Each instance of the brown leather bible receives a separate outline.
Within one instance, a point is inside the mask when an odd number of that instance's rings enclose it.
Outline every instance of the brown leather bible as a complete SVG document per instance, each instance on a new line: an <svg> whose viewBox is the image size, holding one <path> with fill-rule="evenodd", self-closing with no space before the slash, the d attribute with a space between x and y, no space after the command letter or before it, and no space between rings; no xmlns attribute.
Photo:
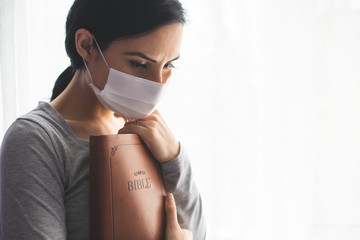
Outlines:
<svg viewBox="0 0 360 240"><path fill-rule="evenodd" d="M159 163L155 160L139 137L135 134L116 134L118 135L90 136L90 205L91 209L90 218L91 228L90 232L92 240L157 240L164 239L165 223L164 198L166 194Z"/></svg>

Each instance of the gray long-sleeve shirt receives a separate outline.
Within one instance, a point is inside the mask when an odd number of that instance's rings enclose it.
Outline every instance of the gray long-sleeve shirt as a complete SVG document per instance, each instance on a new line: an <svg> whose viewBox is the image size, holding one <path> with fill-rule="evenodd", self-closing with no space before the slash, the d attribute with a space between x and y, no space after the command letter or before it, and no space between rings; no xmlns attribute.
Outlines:
<svg viewBox="0 0 360 240"><path fill-rule="evenodd" d="M24 239L79 240L84 239L88 240L90 232L89 227L89 142L77 138L73 133L70 127L58 112L47 103L41 101L38 107L29 113L17 119L8 130L3 139L0 156L0 239L5 240ZM174 194L177 206L180 226L189 229L194 233L194 239L205 239L205 226L200 195L193 181L189 159L182 147L180 153L175 159L162 164L162 168L166 189Z"/></svg>

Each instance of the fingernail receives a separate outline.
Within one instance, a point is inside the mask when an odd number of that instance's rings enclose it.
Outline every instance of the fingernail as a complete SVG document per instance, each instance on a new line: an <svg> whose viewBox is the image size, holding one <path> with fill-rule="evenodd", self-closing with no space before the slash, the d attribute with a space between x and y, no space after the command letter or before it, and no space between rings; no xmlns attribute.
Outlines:
<svg viewBox="0 0 360 240"><path fill-rule="evenodd" d="M167 199L168 203L173 203L174 201L174 199L173 194L169 193L171 194L168 194Z"/></svg>

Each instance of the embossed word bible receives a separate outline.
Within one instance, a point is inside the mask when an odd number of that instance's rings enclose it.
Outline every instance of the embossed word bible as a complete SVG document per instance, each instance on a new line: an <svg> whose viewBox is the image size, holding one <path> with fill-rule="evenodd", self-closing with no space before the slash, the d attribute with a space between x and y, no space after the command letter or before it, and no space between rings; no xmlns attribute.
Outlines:
<svg viewBox="0 0 360 240"><path fill-rule="evenodd" d="M116 134L118 135L95 136L90 136L90 184L91 230L90 230L92 240L154 240L164 239L165 220L164 203L165 190L159 163L153 158L140 138L135 134Z"/></svg>

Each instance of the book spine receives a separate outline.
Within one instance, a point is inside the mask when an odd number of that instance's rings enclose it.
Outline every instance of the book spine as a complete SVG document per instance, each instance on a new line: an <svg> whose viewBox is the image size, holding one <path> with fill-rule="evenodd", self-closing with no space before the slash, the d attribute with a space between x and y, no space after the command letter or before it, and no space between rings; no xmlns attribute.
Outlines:
<svg viewBox="0 0 360 240"><path fill-rule="evenodd" d="M110 143L99 137L90 138L90 226L91 240L113 240L113 225L112 198L110 197L112 193L111 180L111 174L110 157L111 151L109 148Z"/></svg>

